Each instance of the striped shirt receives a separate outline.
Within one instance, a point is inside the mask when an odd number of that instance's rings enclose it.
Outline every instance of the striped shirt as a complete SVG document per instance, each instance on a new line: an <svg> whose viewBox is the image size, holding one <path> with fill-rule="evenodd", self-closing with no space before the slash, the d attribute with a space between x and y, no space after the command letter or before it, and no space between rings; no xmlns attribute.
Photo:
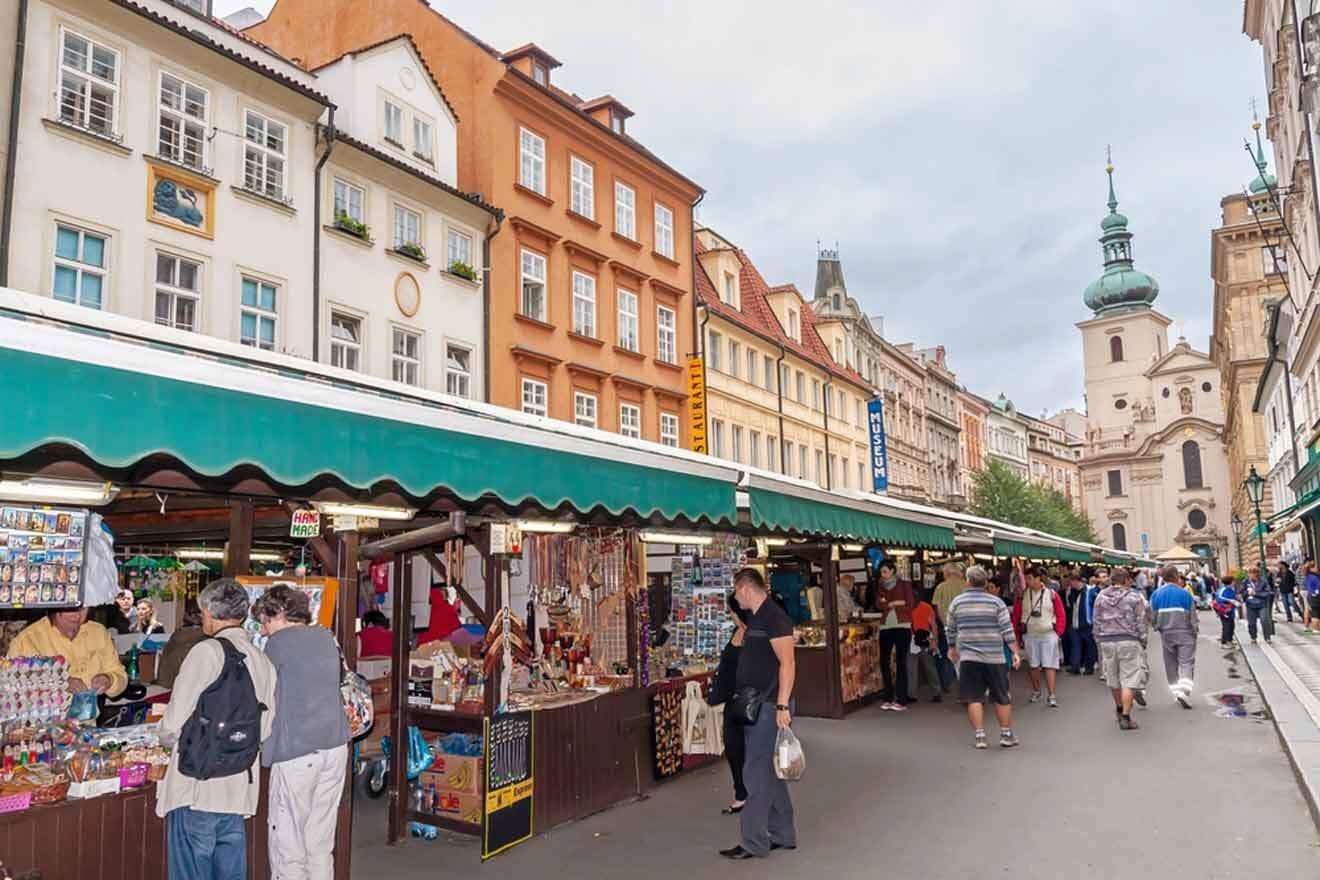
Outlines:
<svg viewBox="0 0 1320 880"><path fill-rule="evenodd" d="M951 604L948 612L947 631L949 643L956 646L962 660L1000 664L1005 662L1004 647L1015 643L1015 635L1009 610L1002 600L981 588L969 587L967 591L957 596Z"/></svg>

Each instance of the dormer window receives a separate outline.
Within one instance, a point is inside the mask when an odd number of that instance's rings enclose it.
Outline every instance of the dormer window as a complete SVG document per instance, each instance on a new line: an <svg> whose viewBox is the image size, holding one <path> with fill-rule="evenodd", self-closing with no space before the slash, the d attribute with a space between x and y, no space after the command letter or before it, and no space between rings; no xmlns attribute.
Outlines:
<svg viewBox="0 0 1320 880"><path fill-rule="evenodd" d="M402 149L404 145L403 124L403 108L387 99L384 104L384 139Z"/></svg>
<svg viewBox="0 0 1320 880"><path fill-rule="evenodd" d="M548 86L549 74L548 68L543 64L533 61L532 66L533 79L539 85L543 86Z"/></svg>
<svg viewBox="0 0 1320 880"><path fill-rule="evenodd" d="M795 341L800 341L800 319L797 310L790 309L787 314L788 316L788 332L790 337Z"/></svg>
<svg viewBox="0 0 1320 880"><path fill-rule="evenodd" d="M722 302L731 305L736 304L736 279L733 273L729 272L724 272L724 284L721 298Z"/></svg>
<svg viewBox="0 0 1320 880"><path fill-rule="evenodd" d="M618 113L611 113L610 119L611 119L610 128L616 133L621 135L625 133L625 117Z"/></svg>

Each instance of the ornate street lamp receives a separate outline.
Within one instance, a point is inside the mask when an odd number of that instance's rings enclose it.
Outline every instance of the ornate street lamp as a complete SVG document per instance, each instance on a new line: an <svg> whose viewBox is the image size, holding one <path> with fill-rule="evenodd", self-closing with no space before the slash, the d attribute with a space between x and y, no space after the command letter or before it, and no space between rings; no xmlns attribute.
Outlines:
<svg viewBox="0 0 1320 880"><path fill-rule="evenodd" d="M1237 557L1239 566L1244 566L1244 561L1242 551L1241 535L1242 527L1244 523L1243 519L1234 511L1231 521L1236 541Z"/></svg>
<svg viewBox="0 0 1320 880"><path fill-rule="evenodd" d="M1265 563L1265 546L1263 536L1261 509L1260 505L1263 499L1265 480L1257 472L1253 464L1250 469L1249 474L1243 484L1249 499L1253 505L1257 524L1256 529L1260 552L1260 564L1263 570Z"/></svg>

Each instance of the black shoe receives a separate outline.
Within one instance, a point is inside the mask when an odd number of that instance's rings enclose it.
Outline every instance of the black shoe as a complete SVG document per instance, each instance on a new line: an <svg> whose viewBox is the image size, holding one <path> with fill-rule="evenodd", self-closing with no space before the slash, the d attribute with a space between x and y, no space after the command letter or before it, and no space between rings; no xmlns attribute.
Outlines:
<svg viewBox="0 0 1320 880"><path fill-rule="evenodd" d="M1120 729L1125 730L1134 730L1139 728L1139 724L1129 716L1120 716L1119 723Z"/></svg>
<svg viewBox="0 0 1320 880"><path fill-rule="evenodd" d="M1185 709L1192 709L1192 705L1188 697L1180 694L1175 698L1180 706Z"/></svg>
<svg viewBox="0 0 1320 880"><path fill-rule="evenodd" d="M738 860L756 858L752 853L748 852L740 845L731 848L719 851L720 855L725 858Z"/></svg>
<svg viewBox="0 0 1320 880"><path fill-rule="evenodd" d="M744 802L735 806L731 805L721 810L722 815L737 815L744 809L745 803Z"/></svg>
<svg viewBox="0 0 1320 880"><path fill-rule="evenodd" d="M1143 690L1137 690L1133 692L1135 702L1140 706L1144 708L1147 704Z"/></svg>
<svg viewBox="0 0 1320 880"><path fill-rule="evenodd" d="M775 843L771 843L770 848L771 851L780 850L793 851L797 849L797 845L787 845Z"/></svg>

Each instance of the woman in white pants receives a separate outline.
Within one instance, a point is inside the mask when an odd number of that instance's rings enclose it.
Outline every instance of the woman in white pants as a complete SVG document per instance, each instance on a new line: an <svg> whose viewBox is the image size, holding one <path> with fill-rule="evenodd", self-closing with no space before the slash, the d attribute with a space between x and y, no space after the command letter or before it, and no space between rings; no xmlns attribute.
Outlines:
<svg viewBox="0 0 1320 880"><path fill-rule="evenodd" d="M262 747L262 764L271 768L269 800L269 858L271 880L330 880L333 876L333 853L338 811L347 770L348 724L340 692L341 657L332 632L312 624L308 598L302 591L278 584L267 591L253 606L253 612L268 640L264 651L277 670L274 731Z"/></svg>

